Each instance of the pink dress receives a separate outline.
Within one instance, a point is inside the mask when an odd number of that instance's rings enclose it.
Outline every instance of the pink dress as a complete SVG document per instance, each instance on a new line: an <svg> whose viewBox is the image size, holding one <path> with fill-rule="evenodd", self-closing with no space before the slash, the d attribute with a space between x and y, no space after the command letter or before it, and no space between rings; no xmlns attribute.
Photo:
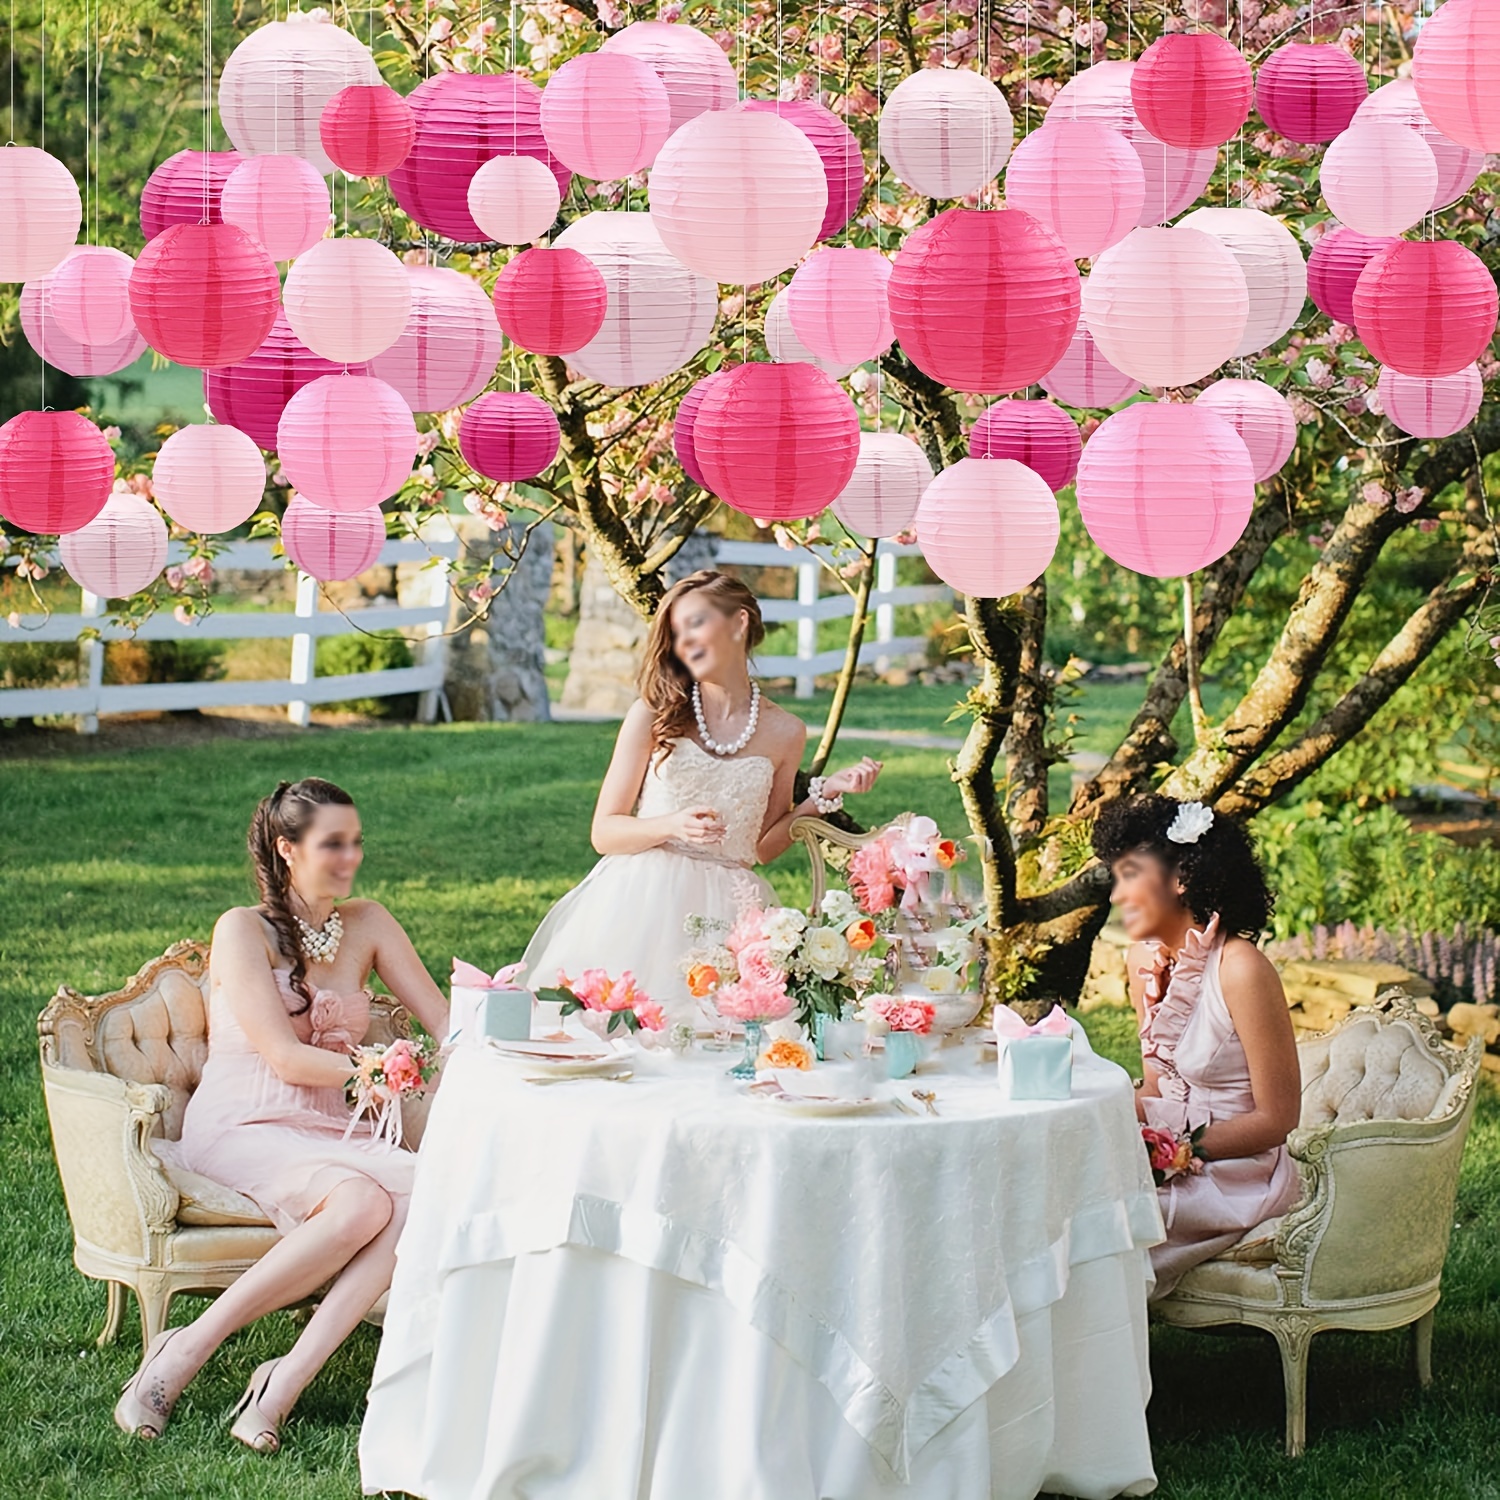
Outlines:
<svg viewBox="0 0 1500 1500"><path fill-rule="evenodd" d="M255 1201L283 1234L306 1220L340 1182L359 1177L372 1178L394 1196L410 1196L415 1155L372 1137L369 1120L361 1120L346 1140L351 1111L340 1088L286 1084L247 1039L221 986L212 993L209 1017L209 1049L199 1082L185 1110L181 1138L169 1155L183 1166L233 1188ZM311 1005L294 1014L301 1001L290 986L290 969L273 970L295 1032L302 1042L344 1053L364 1036L370 1017L368 992L346 995L317 990Z"/></svg>
<svg viewBox="0 0 1500 1500"><path fill-rule="evenodd" d="M1146 975L1146 1007L1140 1028L1143 1056L1157 1070L1160 1097L1141 1096L1148 1123L1177 1133L1253 1111L1254 1101L1247 1059L1223 995L1219 974L1223 943L1214 916L1202 932L1192 928L1169 971L1161 962ZM1251 1156L1208 1160L1201 1175L1179 1174L1158 1189L1168 1239L1150 1252L1157 1281L1152 1297L1164 1296L1191 1267L1227 1249L1263 1220L1285 1212L1299 1196L1299 1178L1283 1144Z"/></svg>

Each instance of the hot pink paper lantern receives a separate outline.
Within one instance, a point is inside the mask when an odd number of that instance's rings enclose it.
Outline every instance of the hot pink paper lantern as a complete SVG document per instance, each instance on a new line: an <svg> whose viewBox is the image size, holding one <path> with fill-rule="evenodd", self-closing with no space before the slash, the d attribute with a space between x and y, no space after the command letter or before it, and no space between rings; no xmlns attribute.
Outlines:
<svg viewBox="0 0 1500 1500"><path fill-rule="evenodd" d="M164 567L168 549L168 530L160 514L145 498L127 491L111 492L98 516L81 528L62 538L59 548L64 569L85 590L103 599L124 598L148 588Z"/></svg>
<svg viewBox="0 0 1500 1500"><path fill-rule="evenodd" d="M1132 80L1132 98L1138 118L1151 135L1169 145L1189 149L1216 146L1231 139L1248 118L1253 93L1251 68L1236 47L1215 32L1165 33L1149 45L1138 60Z"/></svg>
<svg viewBox="0 0 1500 1500"><path fill-rule="evenodd" d="M1426 17L1417 38L1412 65L1412 81L1425 113L1435 128L1460 145L1484 152L1500 151L1500 95L1495 85L1500 73L1500 16L1493 7L1474 0L1450 0Z"/></svg>
<svg viewBox="0 0 1500 1500"><path fill-rule="evenodd" d="M738 366L707 390L693 425L693 450L709 490L732 507L760 520L795 520L819 514L843 491L853 473L859 450L859 420L852 402L830 377L806 364L755 363Z"/></svg>
<svg viewBox="0 0 1500 1500"><path fill-rule="evenodd" d="M1082 438L1075 420L1051 401L1003 400L987 408L973 425L968 436L968 456L978 459L1013 459L1036 471L1055 493L1074 480L1082 450Z"/></svg>
<svg viewBox="0 0 1500 1500"><path fill-rule="evenodd" d="M1297 425L1289 402L1277 391L1260 380L1228 379L1211 384L1195 398L1195 405L1217 413L1237 432L1250 455L1255 482L1262 482L1280 472L1296 443Z"/></svg>
<svg viewBox="0 0 1500 1500"><path fill-rule="evenodd" d="M107 344L85 344L65 332L58 323L53 308L52 290L57 272L24 284L20 297L20 318L22 329L32 349L49 364L72 375L88 377L115 373L135 362L146 350L146 343L132 322L129 331L119 339ZM84 253L81 247L72 254Z"/></svg>
<svg viewBox="0 0 1500 1500"><path fill-rule="evenodd" d="M1247 357L1271 346L1292 328L1302 311L1307 295L1307 271L1300 247L1284 224L1258 209L1242 208L1200 208L1186 215L1176 227L1196 229L1217 238L1231 252L1244 275L1249 301L1246 327L1234 356Z"/></svg>
<svg viewBox="0 0 1500 1500"><path fill-rule="evenodd" d="M77 342L87 345L110 345L137 333L130 307L129 282L135 261L122 251L100 245L75 248L48 276L50 310L60 329Z"/></svg>
<svg viewBox="0 0 1500 1500"><path fill-rule="evenodd" d="M1453 240L1426 242L1401 241L1374 257L1360 275L1353 297L1354 325L1372 355L1382 364L1406 375L1433 378L1454 374L1478 359L1494 336L1497 314L1497 291L1490 272L1474 253Z"/></svg>
<svg viewBox="0 0 1500 1500"><path fill-rule="evenodd" d="M799 340L813 353L836 364L856 365L882 354L894 340L887 297L892 265L877 249L823 248L803 262L787 287L787 312Z"/></svg>
<svg viewBox="0 0 1500 1500"><path fill-rule="evenodd" d="M1396 235L1418 223L1430 208L1439 184L1434 154L1419 134L1396 122L1367 120L1354 122L1326 148L1320 167L1319 186L1331 212L1344 224L1366 235Z"/></svg>
<svg viewBox="0 0 1500 1500"><path fill-rule="evenodd" d="M850 532L870 538L892 537L913 525L922 497L934 479L933 470L925 453L918 444L905 434L885 432L860 432L858 459L849 481L831 505L835 516Z"/></svg>
<svg viewBox="0 0 1500 1500"><path fill-rule="evenodd" d="M252 156L241 163L225 182L220 205L223 221L238 225L263 245L273 260L282 261L298 257L324 237L332 217L329 189L312 165L297 155Z"/></svg>
<svg viewBox="0 0 1500 1500"><path fill-rule="evenodd" d="M1268 128L1293 141L1309 144L1332 141L1348 127L1357 109L1368 93L1368 82L1363 66L1339 45L1292 42L1275 50L1256 72L1255 104Z"/></svg>
<svg viewBox="0 0 1500 1500"><path fill-rule="evenodd" d="M1361 272L1371 259L1385 249L1400 242L1396 236L1367 236L1347 227L1339 226L1322 236L1312 248L1307 264L1308 292L1316 306L1337 322L1353 325L1353 294Z"/></svg>
<svg viewBox="0 0 1500 1500"><path fill-rule="evenodd" d="M707 487L694 447L693 432L698 412L706 396L715 383L724 380L731 372L727 370L718 370L696 382L681 399L673 424L673 449L685 474L702 489Z"/></svg>
<svg viewBox="0 0 1500 1500"><path fill-rule="evenodd" d="M669 131L674 132L703 112L731 108L738 99L738 79L733 65L715 40L689 25L639 20L606 37L600 52L626 54L651 65L667 90L671 110Z"/></svg>
<svg viewBox="0 0 1500 1500"><path fill-rule="evenodd" d="M1081 283L1077 269L1054 234L1029 215L1016 209L988 212L950 208L909 235L895 260L889 290L892 324L904 351L921 370L955 390L988 394L1009 393L1033 382L1057 364L1078 323Z"/></svg>
<svg viewBox="0 0 1500 1500"><path fill-rule="evenodd" d="M828 190L828 203L818 237L822 241L837 233L852 219L862 196L864 183L864 161L859 140L843 121L825 106L814 100L747 100L743 107L750 112L772 112L794 125L808 137L822 161Z"/></svg>
<svg viewBox="0 0 1500 1500"><path fill-rule="evenodd" d="M1453 374L1431 379L1408 376L1388 368L1381 369L1377 384L1380 407L1395 426L1413 437L1428 439L1447 437L1465 428L1478 412L1483 396L1483 381L1476 365L1470 365Z"/></svg>
<svg viewBox="0 0 1500 1500"><path fill-rule="evenodd" d="M1059 401L1074 408L1103 409L1117 405L1141 389L1139 382L1115 368L1103 355L1080 317L1079 325L1062 358L1040 380L1041 387Z"/></svg>
<svg viewBox="0 0 1500 1500"><path fill-rule="evenodd" d="M278 427L278 446L281 468L295 489L308 500L329 510L347 513L364 510L395 494L409 478L417 451L418 434L410 407L390 385L372 376L343 374L321 377L301 389L288 401Z"/></svg>
<svg viewBox="0 0 1500 1500"><path fill-rule="evenodd" d="M1374 89L1356 110L1355 121L1376 120L1404 125L1419 134L1433 154L1438 173L1438 187L1431 206L1434 211L1450 206L1468 192L1485 166L1485 153L1461 145L1445 136L1426 118L1411 78L1395 78Z"/></svg>
<svg viewBox="0 0 1500 1500"><path fill-rule="evenodd" d="M476 397L490 381L502 352L503 340L491 305L478 281L454 270L413 265L405 269L411 285L411 311L405 329L392 346L369 360L369 373L389 383L417 413L444 412Z"/></svg>
<svg viewBox="0 0 1500 1500"><path fill-rule="evenodd" d="M814 353L799 338L791 321L789 309L789 288L784 288L772 298L764 316L763 334L767 350L773 361L780 363L809 363L836 380L842 380L858 367L859 362L845 363L825 358Z"/></svg>
<svg viewBox="0 0 1500 1500"><path fill-rule="evenodd" d="M1110 558L1134 571L1160 578L1183 576L1206 566L1225 554L1242 535L1254 502L1254 474L1247 447L1229 423L1213 411L1197 405L1139 402L1107 418L1088 440L1079 468L1076 491L1081 516L1092 539Z"/></svg>
<svg viewBox="0 0 1500 1500"><path fill-rule="evenodd" d="M342 514L320 508L299 495L291 497L281 523L281 537L287 554L303 572L322 582L348 580L377 564L386 540L385 518L378 506Z"/></svg>
<svg viewBox="0 0 1500 1500"><path fill-rule="evenodd" d="M538 397L528 392L490 392L473 402L465 411L459 427L459 447L465 462L477 473L498 482L513 483L531 479L545 472L557 458L560 442L560 427L554 411Z"/></svg>
<svg viewBox="0 0 1500 1500"><path fill-rule="evenodd" d="M926 561L942 580L961 593L982 598L1002 598L1022 590L1043 574L1055 553L1061 530L1056 498L1038 473L1014 459L979 459L970 457L944 468L925 490L916 518L918 542Z"/></svg>
<svg viewBox="0 0 1500 1500"><path fill-rule="evenodd" d="M183 150L166 159L148 177L141 194L140 222L143 235L148 242L175 223L217 223L222 221L221 204L222 190L227 179L245 158L235 151L205 153L191 150Z"/></svg>
<svg viewBox="0 0 1500 1500"><path fill-rule="evenodd" d="M0 201L6 206L0 217L0 281L28 281L54 270L74 246L82 221L81 200L77 186L64 163L39 148L10 145L0 149Z"/></svg>
<svg viewBox="0 0 1500 1500"><path fill-rule="evenodd" d="M1244 274L1230 250L1214 237L1189 227L1139 229L1096 259L1083 291L1083 314L1095 342L1113 366L1145 384L1162 387L1181 386L1203 378L1232 356L1244 338L1249 312L1249 298Z"/></svg>
<svg viewBox="0 0 1500 1500"><path fill-rule="evenodd" d="M311 350L334 362L353 363L369 361L392 346L404 333L412 308L412 283L406 268L392 252L374 240L350 239L322 240L294 262L287 276L282 298L290 328Z"/></svg>
<svg viewBox="0 0 1500 1500"><path fill-rule="evenodd" d="M527 249L508 263L495 282L493 296L495 316L503 333L521 348L536 354L558 355L572 353L589 342L601 329L608 307L608 291L601 273L583 254L567 247Z"/></svg>
<svg viewBox="0 0 1500 1500"><path fill-rule="evenodd" d="M266 482L266 466L254 439L234 426L198 424L180 428L163 442L154 463L152 479L153 496L172 519L189 530L205 534L216 534L234 530L261 508Z"/></svg>
<svg viewBox="0 0 1500 1500"><path fill-rule="evenodd" d="M553 74L542 93L539 122L549 149L564 166L594 180L621 180L650 165L671 131L671 107L666 88L649 64L627 53L601 51L574 56Z"/></svg>
<svg viewBox="0 0 1500 1500"><path fill-rule="evenodd" d="M352 176L384 176L399 167L411 150L416 130L415 116L406 99L389 86L382 83L349 85L333 96L319 118L319 134L324 152L336 168Z"/></svg>
<svg viewBox="0 0 1500 1500"><path fill-rule="evenodd" d="M1029 213L1056 235L1072 258L1091 258L1121 239L1137 225L1145 199L1145 180L1140 158L1123 134L1095 121L1059 119L1028 135L1015 149L1007 169L1005 187L1007 206Z"/></svg>
<svg viewBox="0 0 1500 1500"><path fill-rule="evenodd" d="M945 200L980 191L1000 173L1010 155L1014 130L1013 118L1002 93L988 77L969 68L921 68L904 78L888 96L881 112L878 129L878 150L900 180L924 196Z"/></svg>
<svg viewBox="0 0 1500 1500"><path fill-rule="evenodd" d="M523 244L542 238L557 220L561 198L555 178L546 164L530 156L497 156L484 163L470 180L467 197L469 212L484 237L500 244Z"/></svg>
<svg viewBox="0 0 1500 1500"><path fill-rule="evenodd" d="M21 530L46 535L64 535L78 530L97 517L111 492L114 476L114 454L99 428L75 411L23 411L0 426L0 516Z"/></svg>
<svg viewBox="0 0 1500 1500"><path fill-rule="evenodd" d="M145 246L130 276L130 301L135 324L152 348L177 363L204 368L233 364L247 357L260 345L274 324L281 290L275 265L263 247L235 224L176 224L170 226Z"/></svg>

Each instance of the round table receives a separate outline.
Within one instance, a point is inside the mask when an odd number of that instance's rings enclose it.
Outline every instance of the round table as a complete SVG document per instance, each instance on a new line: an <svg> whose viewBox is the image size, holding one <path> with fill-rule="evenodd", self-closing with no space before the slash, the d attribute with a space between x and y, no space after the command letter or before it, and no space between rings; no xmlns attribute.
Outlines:
<svg viewBox="0 0 1500 1500"><path fill-rule="evenodd" d="M903 1083L878 1086L913 1107L913 1086L936 1093L937 1116L896 1109L833 1117L788 1112L727 1079L723 1054L639 1054L632 1080L529 1084L536 1070L475 1047L451 1056L427 1123L360 1444L363 1487L443 1500L975 1500L1052 1491L1085 1497L1148 1493L1155 1486L1146 1427L1148 1250L1163 1234L1125 1072L1093 1054L1076 1028L1073 1098L1053 1103L1006 1102L998 1089L993 1050L946 1046Z"/></svg>

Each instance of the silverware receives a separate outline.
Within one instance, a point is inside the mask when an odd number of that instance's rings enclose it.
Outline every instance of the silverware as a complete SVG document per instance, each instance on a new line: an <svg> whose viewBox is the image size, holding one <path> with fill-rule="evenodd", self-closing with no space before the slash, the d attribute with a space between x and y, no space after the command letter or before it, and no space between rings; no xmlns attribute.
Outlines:
<svg viewBox="0 0 1500 1500"><path fill-rule="evenodd" d="M929 1115L938 1116L939 1112L936 1106L936 1097L935 1093L918 1089L912 1089L912 1096L924 1105Z"/></svg>
<svg viewBox="0 0 1500 1500"><path fill-rule="evenodd" d="M903 1100L898 1097L892 1097L889 1102L900 1112L911 1117L917 1117L919 1112L915 1110Z"/></svg>
<svg viewBox="0 0 1500 1500"><path fill-rule="evenodd" d="M538 1086L590 1081L623 1082L634 1078L633 1070L611 1073L573 1074L557 1076L527 1076L522 1080L527 1083Z"/></svg>

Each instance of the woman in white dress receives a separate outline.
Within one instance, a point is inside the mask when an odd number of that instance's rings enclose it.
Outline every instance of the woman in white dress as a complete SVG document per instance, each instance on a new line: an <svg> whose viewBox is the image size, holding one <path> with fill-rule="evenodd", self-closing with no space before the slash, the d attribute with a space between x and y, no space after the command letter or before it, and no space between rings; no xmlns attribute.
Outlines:
<svg viewBox="0 0 1500 1500"><path fill-rule="evenodd" d="M557 903L540 925L524 955L526 981L537 988L596 966L616 976L629 969L645 992L664 1006L669 1022L695 1021L699 1015L678 964L691 941L684 927L690 916L732 921L744 898L775 900L768 884L751 870L788 849L794 817L834 811L846 795L868 791L882 767L870 758L826 778L814 777L809 797L793 806L794 784L807 739L804 722L764 698L750 674L749 657L765 635L757 600L743 582L702 569L667 590L651 627L639 680L641 696L627 712L596 804L590 837L602 858L582 883Z"/></svg>

